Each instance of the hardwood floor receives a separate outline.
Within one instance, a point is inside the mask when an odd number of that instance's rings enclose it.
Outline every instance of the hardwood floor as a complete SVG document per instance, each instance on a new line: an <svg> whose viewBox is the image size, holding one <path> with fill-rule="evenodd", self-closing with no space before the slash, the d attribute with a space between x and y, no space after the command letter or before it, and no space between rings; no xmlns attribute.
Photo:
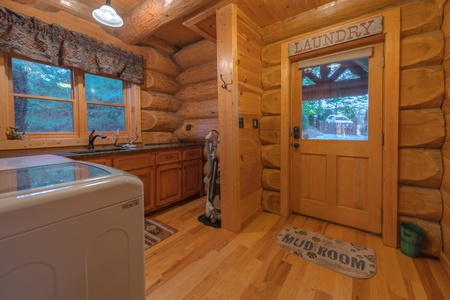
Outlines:
<svg viewBox="0 0 450 300"><path fill-rule="evenodd" d="M450 276L437 259L426 257L410 258L402 254L399 249L385 247L378 236L298 215L292 215L286 219L274 214L263 213L239 234L206 226L197 221L197 217L204 213L206 198L202 198L152 216L178 229L177 233L146 251L146 299L388 299L450 299ZM354 279L314 264L285 252L275 244L276 235L287 223L295 226L374 249L377 257L377 274L369 279Z"/></svg>

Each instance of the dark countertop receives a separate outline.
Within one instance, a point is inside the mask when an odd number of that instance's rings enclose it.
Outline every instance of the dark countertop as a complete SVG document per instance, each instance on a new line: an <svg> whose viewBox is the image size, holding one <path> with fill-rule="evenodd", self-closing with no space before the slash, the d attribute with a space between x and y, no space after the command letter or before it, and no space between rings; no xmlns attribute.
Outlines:
<svg viewBox="0 0 450 300"><path fill-rule="evenodd" d="M23 156L33 155L52 154L74 159L100 157L115 154L113 155L119 154L123 155L157 151L161 150L180 149L195 146L203 145L202 143L190 142L180 142L178 143L150 144L142 145L138 145L134 148L128 147L123 147L115 148L111 146L107 147L103 147L99 146L92 150L76 148L67 148L63 150L59 149L48 149L44 150L35 149L28 151L17 151L21 153L14 154L14 151L9 151L5 153L0 153L0 158Z"/></svg>

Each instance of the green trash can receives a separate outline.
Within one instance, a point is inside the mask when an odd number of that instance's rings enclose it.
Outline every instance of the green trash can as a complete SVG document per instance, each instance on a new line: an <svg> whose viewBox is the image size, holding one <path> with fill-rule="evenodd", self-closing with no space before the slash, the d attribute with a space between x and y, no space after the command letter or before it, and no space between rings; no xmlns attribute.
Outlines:
<svg viewBox="0 0 450 300"><path fill-rule="evenodd" d="M421 249L423 237L425 232L422 228L414 224L410 223L401 223L401 244L400 248L402 253L408 256L413 258L418 257Z"/></svg>

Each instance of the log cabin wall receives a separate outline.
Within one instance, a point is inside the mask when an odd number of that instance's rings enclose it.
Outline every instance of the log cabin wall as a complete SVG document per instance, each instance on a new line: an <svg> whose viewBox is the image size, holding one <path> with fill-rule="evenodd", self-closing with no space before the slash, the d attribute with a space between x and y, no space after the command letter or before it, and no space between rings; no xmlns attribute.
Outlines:
<svg viewBox="0 0 450 300"><path fill-rule="evenodd" d="M441 106L444 96L444 72L441 64L444 51L444 36L441 27L443 11L443 1L405 1L395 4L401 7L401 48L399 134L399 175L398 206L398 229L401 222L413 222L423 227L426 231L422 253L437 257L442 254L443 238L441 233L442 199L440 187L443 177L443 164L441 149L445 135L444 115ZM264 90L262 97L261 108L263 116L261 120L260 137L262 144L262 159L264 168L262 174L263 193L262 204L264 210L276 213L280 213L280 151L281 107L280 103L281 93L281 62L280 47L283 40L277 41L269 30L263 37L271 42L264 45L262 51L263 74L262 79ZM448 225L450 221L448 216L442 223L442 227L447 226L444 235L448 244ZM301 27L301 18L297 18L296 24L297 28ZM295 28L287 24L282 24L286 28ZM301 33L297 29L291 36ZM305 24L305 28L310 28L312 24ZM361 10L359 16L365 13ZM353 16L347 16L348 21ZM314 26L320 28L320 23ZM450 257L448 253L444 260Z"/></svg>
<svg viewBox="0 0 450 300"><path fill-rule="evenodd" d="M443 251L440 255L440 259L445 268L450 272L450 140L447 134L445 140L441 148L444 167L444 175L440 190L442 194L443 202L443 216L441 222L441 227L443 238ZM444 15L442 25L442 30L444 34L445 42L445 48L443 62L442 64L445 72L445 95L442 107L446 121L446 131L449 132L450 108L450 101L449 97L450 93L450 81L449 77L450 71L450 50L449 46L450 38L450 3L447 1L444 7Z"/></svg>
<svg viewBox="0 0 450 300"><path fill-rule="evenodd" d="M145 67L145 80L141 88L141 121L142 139L144 144L166 143L179 141L173 133L182 123L182 118L177 113L181 105L181 101L175 97L181 87L175 78L182 72L182 68L175 63L169 55L153 48L148 48L144 57Z"/></svg>
<svg viewBox="0 0 450 300"><path fill-rule="evenodd" d="M218 130L218 105L217 70L217 54L216 45L212 42L208 40L203 40L185 47L173 55L175 62L184 70L175 78L181 87L175 96L181 105L177 113L182 122L174 131L174 136L180 141L203 141L208 133L213 129Z"/></svg>
<svg viewBox="0 0 450 300"><path fill-rule="evenodd" d="M207 134L213 129L218 129L217 78L216 45L208 40L202 40L185 47L172 55L150 48L145 55L146 80L141 89L141 113L143 141L146 144L178 142L202 142Z"/></svg>
<svg viewBox="0 0 450 300"><path fill-rule="evenodd" d="M419 1L405 4L402 8L400 95L399 134L399 179L398 202L398 221L414 223L424 228L426 232L423 243L422 253L438 257L442 251L443 242L440 223L442 216L442 197L439 189L443 178L443 165L441 149L445 136L445 124L444 117L441 107L444 97L444 71L441 63L444 50L444 37L441 28L443 9L442 4L434 1Z"/></svg>

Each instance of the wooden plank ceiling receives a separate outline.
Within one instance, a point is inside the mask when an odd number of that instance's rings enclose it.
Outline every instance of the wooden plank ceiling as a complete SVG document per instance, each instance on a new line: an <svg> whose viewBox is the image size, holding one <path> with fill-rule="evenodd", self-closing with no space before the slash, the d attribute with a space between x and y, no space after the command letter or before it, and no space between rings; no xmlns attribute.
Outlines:
<svg viewBox="0 0 450 300"><path fill-rule="evenodd" d="M105 4L106 0L12 0L22 4L32 6L41 10L51 12L65 11L76 16L102 27L105 31L118 37L128 44L155 46L168 52L174 51L199 40L205 37L213 39L215 35L215 22L214 11L216 7L232 2L236 2L237 6L261 27L269 25L335 1L331 0L302 1L296 0L208 0L174 0L171 4L164 6L164 0L111 0L111 5L124 20L124 26L117 29L108 28L96 22L92 16L92 11ZM195 23L189 22L191 18L195 18ZM205 9L207 13L201 14ZM199 14L204 17L198 18Z"/></svg>

